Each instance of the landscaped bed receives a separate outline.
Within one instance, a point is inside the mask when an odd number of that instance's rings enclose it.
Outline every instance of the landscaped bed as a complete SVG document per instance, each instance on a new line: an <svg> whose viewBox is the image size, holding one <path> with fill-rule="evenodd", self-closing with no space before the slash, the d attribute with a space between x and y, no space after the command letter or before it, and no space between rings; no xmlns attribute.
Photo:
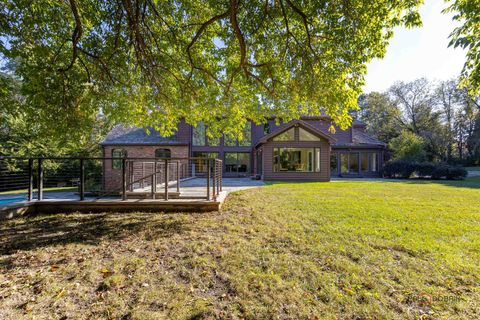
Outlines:
<svg viewBox="0 0 480 320"><path fill-rule="evenodd" d="M0 319L100 318L147 319L176 318L242 318L259 319L282 318L327 318L382 319L427 318L480 319L480 178L470 178L465 181L409 181L387 182L278 183L229 195L221 213L193 214L77 214L46 216L0 222Z"/></svg>

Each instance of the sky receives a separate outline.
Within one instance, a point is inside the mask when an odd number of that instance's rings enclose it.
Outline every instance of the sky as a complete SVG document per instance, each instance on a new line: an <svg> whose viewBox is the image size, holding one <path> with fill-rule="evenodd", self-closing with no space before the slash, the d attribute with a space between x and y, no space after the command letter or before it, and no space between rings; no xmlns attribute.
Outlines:
<svg viewBox="0 0 480 320"><path fill-rule="evenodd" d="M448 47L449 35L458 24L452 20L452 14L442 14L441 11L447 6L443 0L426 0L424 5L420 9L423 26L418 28L408 29L399 27L394 29L394 35L391 40L384 58L380 60L376 59L369 64L364 92L379 91L385 91L396 81L411 81L421 77L425 77L430 80L446 80L458 76L464 64L466 51L459 48Z"/></svg>

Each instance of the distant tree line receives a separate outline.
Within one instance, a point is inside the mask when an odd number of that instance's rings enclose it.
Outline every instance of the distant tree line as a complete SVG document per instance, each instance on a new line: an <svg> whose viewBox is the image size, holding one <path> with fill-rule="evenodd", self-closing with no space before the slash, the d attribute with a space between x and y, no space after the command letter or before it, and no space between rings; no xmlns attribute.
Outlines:
<svg viewBox="0 0 480 320"><path fill-rule="evenodd" d="M469 165L480 165L480 97L471 95L467 89L458 87L459 80L455 79L439 82L431 82L424 78L409 82L397 82L385 92L373 92L361 95L359 99L359 109L357 117L367 123L368 133L387 143L391 151L394 160L407 160L419 162L427 161L455 163Z"/></svg>

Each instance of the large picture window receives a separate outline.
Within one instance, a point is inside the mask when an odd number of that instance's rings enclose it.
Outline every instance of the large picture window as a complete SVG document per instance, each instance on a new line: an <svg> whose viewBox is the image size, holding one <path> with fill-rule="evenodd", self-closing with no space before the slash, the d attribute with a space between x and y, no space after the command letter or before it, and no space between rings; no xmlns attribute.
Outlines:
<svg viewBox="0 0 480 320"><path fill-rule="evenodd" d="M278 135L273 138L273 141L294 141L295 139L295 128L291 128L286 131Z"/></svg>
<svg viewBox="0 0 480 320"><path fill-rule="evenodd" d="M227 152L224 155L225 167L225 171L229 173L249 173L250 171L250 155L249 153Z"/></svg>
<svg viewBox="0 0 480 320"><path fill-rule="evenodd" d="M247 122L243 130L243 138L244 139L240 140L226 136L224 139L225 146L251 146L251 122Z"/></svg>
<svg viewBox="0 0 480 320"><path fill-rule="evenodd" d="M206 146L207 144L210 146L219 146L220 144L220 138L218 137L213 137L211 138L207 137L206 132L207 129L204 123L205 122L199 122L196 127L193 128L193 132L192 143L195 146Z"/></svg>
<svg viewBox="0 0 480 320"><path fill-rule="evenodd" d="M299 128L299 141L320 141L320 138L313 134L302 128Z"/></svg>
<svg viewBox="0 0 480 320"><path fill-rule="evenodd" d="M112 158L119 158L117 159L112 159L112 169L116 169L115 170L123 168L122 167L122 158L128 157L127 156L127 151L123 149L113 149L112 152Z"/></svg>
<svg viewBox="0 0 480 320"><path fill-rule="evenodd" d="M208 162L206 159L207 158L211 159L218 158L219 154L216 152L204 152L194 151L191 155L195 158L206 158L204 159L194 159L193 161L194 169L195 173L207 173L208 167L207 168Z"/></svg>
<svg viewBox="0 0 480 320"><path fill-rule="evenodd" d="M273 166L274 172L313 172L320 170L319 160L320 161L320 148L274 148L274 162Z"/></svg>
<svg viewBox="0 0 480 320"><path fill-rule="evenodd" d="M193 141L192 141L194 146L205 146L206 144L205 125L203 122L199 122L196 127L193 128Z"/></svg>
<svg viewBox="0 0 480 320"><path fill-rule="evenodd" d="M359 171L360 167L364 168L365 163L364 160L363 153L361 158L361 154L357 152L353 152L351 153L341 153L340 156L340 166L341 174L357 174L361 171Z"/></svg>
<svg viewBox="0 0 480 320"><path fill-rule="evenodd" d="M373 172L377 172L378 170L378 153L370 153L370 171Z"/></svg>
<svg viewBox="0 0 480 320"><path fill-rule="evenodd" d="M338 175L338 170L337 155L336 153L332 153L330 157L330 163L331 173L337 173Z"/></svg>

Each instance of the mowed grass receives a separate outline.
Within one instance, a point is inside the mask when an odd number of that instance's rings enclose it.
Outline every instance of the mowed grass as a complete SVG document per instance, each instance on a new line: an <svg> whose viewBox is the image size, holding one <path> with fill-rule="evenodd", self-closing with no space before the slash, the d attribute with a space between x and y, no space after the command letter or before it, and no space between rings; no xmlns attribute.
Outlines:
<svg viewBox="0 0 480 320"><path fill-rule="evenodd" d="M77 214L44 216L1 222L0 227L1 258L0 293L0 319L90 319L101 318L124 319L439 319L480 319L480 178L471 178L463 182L398 181L388 182L275 183L264 187L231 194L220 213L192 214Z"/></svg>

